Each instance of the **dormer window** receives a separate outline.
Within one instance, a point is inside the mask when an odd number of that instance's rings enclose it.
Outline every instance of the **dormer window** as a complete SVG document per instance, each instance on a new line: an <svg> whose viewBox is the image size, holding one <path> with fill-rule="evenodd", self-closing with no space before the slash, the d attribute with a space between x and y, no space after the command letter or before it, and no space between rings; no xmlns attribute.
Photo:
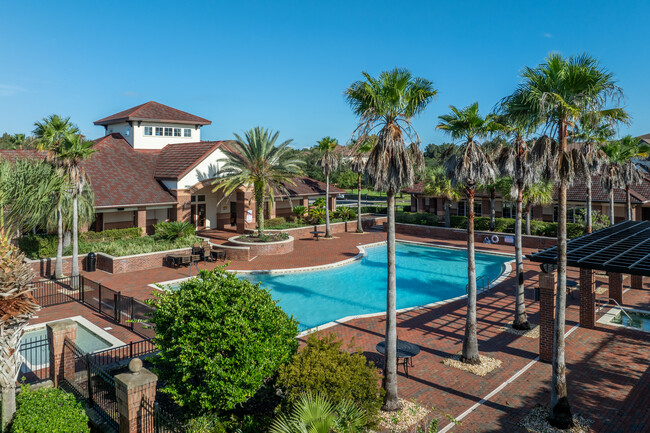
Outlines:
<svg viewBox="0 0 650 433"><path fill-rule="evenodd" d="M190 137L192 136L191 131L191 129L189 128L185 128L184 131L184 137Z"/></svg>
<svg viewBox="0 0 650 433"><path fill-rule="evenodd" d="M174 128L174 136L176 137L180 137L181 135L181 128Z"/></svg>
<svg viewBox="0 0 650 433"><path fill-rule="evenodd" d="M173 130L173 128L169 127L165 127L164 130L164 136L172 136Z"/></svg>
<svg viewBox="0 0 650 433"><path fill-rule="evenodd" d="M163 128L161 127L155 127L155 135L158 136L162 136L163 134Z"/></svg>
<svg viewBox="0 0 650 433"><path fill-rule="evenodd" d="M152 136L152 129L154 129L150 126L145 126L144 129L144 135L147 136Z"/></svg>

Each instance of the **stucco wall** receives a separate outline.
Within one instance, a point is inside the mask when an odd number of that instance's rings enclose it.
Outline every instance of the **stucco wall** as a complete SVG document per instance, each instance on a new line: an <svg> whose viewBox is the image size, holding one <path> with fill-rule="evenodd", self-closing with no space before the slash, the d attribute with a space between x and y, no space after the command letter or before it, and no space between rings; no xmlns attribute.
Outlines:
<svg viewBox="0 0 650 433"><path fill-rule="evenodd" d="M191 143L200 141L200 127L196 128L194 124L178 124L166 123L140 122L134 121L132 127L125 122L107 126L107 133L119 133L136 149L161 149L167 145L173 143ZM181 128L181 137L171 136L155 136L155 127ZM144 126L150 126L153 128L151 136L144 136ZM185 127L191 129L192 137L183 137Z"/></svg>

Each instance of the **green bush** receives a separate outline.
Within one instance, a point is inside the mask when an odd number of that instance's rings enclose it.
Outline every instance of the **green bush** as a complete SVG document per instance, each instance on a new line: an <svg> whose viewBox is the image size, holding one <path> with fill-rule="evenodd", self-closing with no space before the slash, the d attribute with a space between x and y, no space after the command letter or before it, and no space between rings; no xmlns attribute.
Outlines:
<svg viewBox="0 0 650 433"><path fill-rule="evenodd" d="M488 217L475 217L474 223L475 227L475 230L481 230L481 231L490 229L490 218Z"/></svg>
<svg viewBox="0 0 650 433"><path fill-rule="evenodd" d="M386 214L387 210L386 206L362 206L361 208L361 212L364 213L369 213Z"/></svg>
<svg viewBox="0 0 650 433"><path fill-rule="evenodd" d="M154 226L155 236L161 239L172 240L194 235L195 231L194 225L186 221L166 221L158 223Z"/></svg>
<svg viewBox="0 0 650 433"><path fill-rule="evenodd" d="M438 216L434 214L421 212L420 213L416 212L412 213L408 212L396 212L395 219L398 223L414 224L434 226L438 225Z"/></svg>
<svg viewBox="0 0 650 433"><path fill-rule="evenodd" d="M302 219L305 215L307 211L307 209L305 206L299 205L298 206L294 206L292 209L292 212L298 219Z"/></svg>
<svg viewBox="0 0 650 433"><path fill-rule="evenodd" d="M142 236L142 230L139 226L130 228L106 230L98 232L90 231L81 233L79 237L80 241L91 242L103 242L117 240L135 239Z"/></svg>
<svg viewBox="0 0 650 433"><path fill-rule="evenodd" d="M336 211L334 213L335 216L343 221L349 221L354 219L357 217L357 213L352 209L348 207L342 205L337 207Z"/></svg>
<svg viewBox="0 0 650 433"><path fill-rule="evenodd" d="M29 234L18 239L18 246L25 254L27 258L34 259L52 257L56 257L57 245L57 235L35 235Z"/></svg>
<svg viewBox="0 0 650 433"><path fill-rule="evenodd" d="M38 433L47 432L70 433L78 433L91 432L88 423L88 418L82 405L77 401L73 395L56 388L41 388L32 392L28 387L23 387L22 391L17 397L17 408L11 429L11 433Z"/></svg>
<svg viewBox="0 0 650 433"><path fill-rule="evenodd" d="M515 229L515 220L510 218L495 218L495 227L494 232L510 233L514 233Z"/></svg>
<svg viewBox="0 0 650 433"><path fill-rule="evenodd" d="M199 276L180 283L177 290L160 292L148 303L156 308L150 320L155 330L155 344L160 353L154 360L155 368L161 382L165 384L162 390L190 412L226 411L247 400L256 393L268 379L276 373L281 364L288 362L297 349L298 322L281 310L271 296L270 291L228 272L220 267L210 271L201 271Z"/></svg>
<svg viewBox="0 0 650 433"><path fill-rule="evenodd" d="M350 353L342 350L342 341L337 339L336 334L329 334L321 338L313 334L307 338L307 346L300 351L289 364L282 366L279 371L278 384L284 391L287 397L287 403L293 406L306 392L318 392L330 400L334 405L346 400L353 402L368 413L368 427L375 425L382 403L383 392L380 386L378 369L360 353Z"/></svg>
<svg viewBox="0 0 650 433"><path fill-rule="evenodd" d="M467 225L468 221L467 217L463 216L457 216L451 215L450 218L451 228L456 228L467 229Z"/></svg>
<svg viewBox="0 0 650 433"><path fill-rule="evenodd" d="M307 219L310 224L323 224L325 221L325 216L326 212L324 208L323 208L319 206L317 207L313 207L309 209L308 213L308 217Z"/></svg>
<svg viewBox="0 0 650 433"><path fill-rule="evenodd" d="M281 226L287 223L287 222L286 218L282 217L276 217L278 218L273 218L265 220L265 227L270 228L276 227L277 226Z"/></svg>
<svg viewBox="0 0 650 433"><path fill-rule="evenodd" d="M584 227L582 224L576 223L567 223L567 237L569 238L573 238L581 236L584 234Z"/></svg>

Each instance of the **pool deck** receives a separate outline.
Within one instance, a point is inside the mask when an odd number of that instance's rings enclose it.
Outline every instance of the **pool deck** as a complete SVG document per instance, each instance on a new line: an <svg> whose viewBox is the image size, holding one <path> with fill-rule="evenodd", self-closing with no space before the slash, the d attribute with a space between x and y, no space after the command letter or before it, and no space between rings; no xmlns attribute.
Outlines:
<svg viewBox="0 0 650 433"><path fill-rule="evenodd" d="M443 305L409 311L398 315L398 338L418 344L422 348L408 379L400 372L398 381L400 395L406 399L416 399L422 404L435 406L438 410L442 431L448 423L443 413L458 417L477 403L482 403L463 417L462 424L451 428L452 432L525 432L517 424L535 404L549 404L551 364L535 361L538 351L538 340L518 336L502 331L501 327L513 318L514 277L512 271L509 277L487 294L479 296L477 310L480 353L503 360L503 366L482 378L444 365L441 360L461 350L465 318L465 300L459 300ZM579 300L577 291L574 298L568 297L567 316L567 376L570 402L574 413L580 413L593 420L592 432L646 432L650 421L650 333L596 324L596 329L572 328L578 323ZM383 240L386 236L380 232L370 232L362 235L345 233L332 240L297 239L293 253L281 256L259 257L249 262L231 262L229 268L236 270L261 270L324 265L348 259L358 254L357 246ZM159 268L153 270L114 275L98 271L87 276L125 294L143 299L152 297L151 283L189 277L189 268ZM381 366L383 358L375 352L375 346L384 336L385 316L354 319L321 332L334 332L347 341L353 341L369 359ZM43 309L31 323L37 323L79 315L84 316L102 328L111 327L110 333L126 342L142 339L125 328L115 325L82 305L72 303ZM537 283L537 265L526 263L527 309L531 323L537 323L539 316L538 303L532 301L532 289ZM650 287L647 283L644 290L627 290L624 295L624 306L650 311ZM452 247L464 247L464 242L430 239L398 234L398 239ZM513 253L512 246L477 245L477 250ZM528 368L485 402L480 401L523 369ZM215 263L201 263L199 269L212 269ZM577 269L569 269L569 277L578 280ZM606 277L598 277L598 285L607 285Z"/></svg>

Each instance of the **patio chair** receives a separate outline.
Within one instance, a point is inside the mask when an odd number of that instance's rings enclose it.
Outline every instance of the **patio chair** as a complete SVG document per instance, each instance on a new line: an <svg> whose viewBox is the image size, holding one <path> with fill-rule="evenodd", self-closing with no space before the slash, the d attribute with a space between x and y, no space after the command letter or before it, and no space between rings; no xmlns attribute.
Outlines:
<svg viewBox="0 0 650 433"><path fill-rule="evenodd" d="M202 242L201 249L202 260L204 261L208 261L212 262L214 260L211 253L211 246L208 240Z"/></svg>

